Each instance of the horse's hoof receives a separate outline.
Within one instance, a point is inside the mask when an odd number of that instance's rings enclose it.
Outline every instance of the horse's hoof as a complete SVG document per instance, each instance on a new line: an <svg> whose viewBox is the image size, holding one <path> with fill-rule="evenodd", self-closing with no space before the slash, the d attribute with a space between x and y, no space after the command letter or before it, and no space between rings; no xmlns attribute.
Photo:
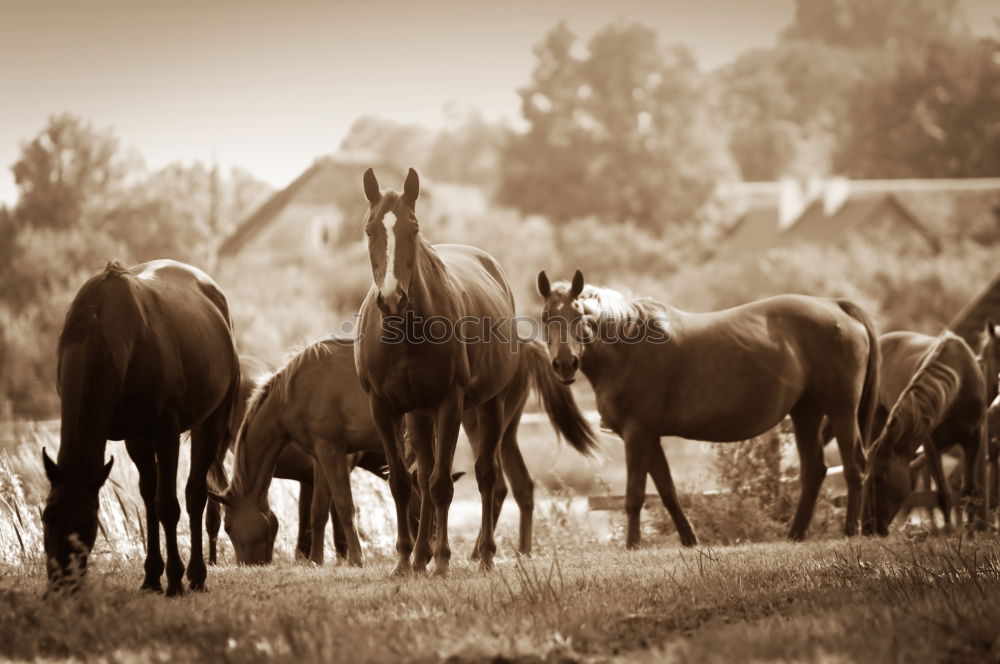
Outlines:
<svg viewBox="0 0 1000 664"><path fill-rule="evenodd" d="M190 581L189 586L190 590L196 592L207 592L205 581L201 580L202 581Z"/></svg>
<svg viewBox="0 0 1000 664"><path fill-rule="evenodd" d="M413 573L413 569L408 563L404 563L400 561L395 566L390 575L391 578L404 578L409 576Z"/></svg>
<svg viewBox="0 0 1000 664"><path fill-rule="evenodd" d="M698 545L698 539L696 535L692 532L684 535L680 538L682 546L687 547L693 547Z"/></svg>
<svg viewBox="0 0 1000 664"><path fill-rule="evenodd" d="M492 572L494 568L494 563L492 557L482 557L479 563L479 568L481 572Z"/></svg>
<svg viewBox="0 0 1000 664"><path fill-rule="evenodd" d="M348 561L349 566L356 568L360 568L364 566L363 558L359 558L357 559Z"/></svg>
<svg viewBox="0 0 1000 664"><path fill-rule="evenodd" d="M162 594L163 590L162 586L158 583L152 584L153 583L144 582L140 588L141 591L146 592L157 594Z"/></svg>
<svg viewBox="0 0 1000 664"><path fill-rule="evenodd" d="M166 593L165 593L167 597L180 597L184 595L184 590L182 585L178 584L177 586L168 586Z"/></svg>
<svg viewBox="0 0 1000 664"><path fill-rule="evenodd" d="M639 550L640 546L639 542L627 542L625 548L630 551Z"/></svg>
<svg viewBox="0 0 1000 664"><path fill-rule="evenodd" d="M446 562L436 562L432 574L432 576L436 578L446 578L448 574L449 568L449 564Z"/></svg>
<svg viewBox="0 0 1000 664"><path fill-rule="evenodd" d="M525 549L527 550L519 550L516 554L520 557L530 558L532 557L532 553L530 549Z"/></svg>

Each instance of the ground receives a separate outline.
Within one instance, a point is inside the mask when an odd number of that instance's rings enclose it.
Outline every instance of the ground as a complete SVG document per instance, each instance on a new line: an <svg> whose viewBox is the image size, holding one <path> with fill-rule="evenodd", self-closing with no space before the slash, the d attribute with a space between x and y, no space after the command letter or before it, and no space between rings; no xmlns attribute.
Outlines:
<svg viewBox="0 0 1000 664"><path fill-rule="evenodd" d="M457 556L450 578L389 579L390 559L372 556L362 570L341 566L309 567L286 560L268 568L221 567L210 569L208 592L172 599L140 593L141 559L110 558L94 562L86 590L74 597L42 600L43 567L0 566L0 658L96 658L107 661L438 661L763 661L981 661L1000 657L1000 541L992 536L971 540L933 536L918 541L897 535L886 540L864 539L762 544L685 550L667 541L628 553L617 543L580 543L539 552L532 559L501 558L496 571L486 574Z"/></svg>

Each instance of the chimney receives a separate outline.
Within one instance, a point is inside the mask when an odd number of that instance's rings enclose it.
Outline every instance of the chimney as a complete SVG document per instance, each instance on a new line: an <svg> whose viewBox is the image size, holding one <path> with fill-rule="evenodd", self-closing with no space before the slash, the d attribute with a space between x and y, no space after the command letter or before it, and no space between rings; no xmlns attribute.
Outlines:
<svg viewBox="0 0 1000 664"><path fill-rule="evenodd" d="M795 178L786 176L780 179L779 202L778 201L779 214L778 227L782 230L787 228L800 216L806 205L806 198L799 183Z"/></svg>
<svg viewBox="0 0 1000 664"><path fill-rule="evenodd" d="M849 179L842 177L836 177L828 180L825 185L823 193L823 212L826 217L831 217L839 211L849 197L851 188Z"/></svg>

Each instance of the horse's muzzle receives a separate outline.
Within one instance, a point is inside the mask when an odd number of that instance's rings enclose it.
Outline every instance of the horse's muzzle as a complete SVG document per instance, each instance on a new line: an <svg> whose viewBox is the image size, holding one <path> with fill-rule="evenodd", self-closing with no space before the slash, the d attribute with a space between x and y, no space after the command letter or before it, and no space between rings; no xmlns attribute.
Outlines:
<svg viewBox="0 0 1000 664"><path fill-rule="evenodd" d="M393 315L401 315L405 310L408 303L408 294L398 287L386 297L380 291L376 297L376 303L380 311L386 316Z"/></svg>

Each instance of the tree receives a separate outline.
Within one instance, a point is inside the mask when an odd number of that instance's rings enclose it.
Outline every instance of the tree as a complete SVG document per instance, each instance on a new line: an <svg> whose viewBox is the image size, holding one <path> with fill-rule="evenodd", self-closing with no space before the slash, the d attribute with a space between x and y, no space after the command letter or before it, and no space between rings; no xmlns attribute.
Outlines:
<svg viewBox="0 0 1000 664"><path fill-rule="evenodd" d="M957 40L940 41L923 50L918 56L894 59L859 86L842 128L836 159L837 169L853 177L1000 177L1000 42L991 38L977 41Z"/></svg>
<svg viewBox="0 0 1000 664"><path fill-rule="evenodd" d="M442 181L469 184L492 189L498 176L500 152L507 133L501 125L488 123L475 108L451 104L446 109L446 128L436 136L428 158L426 169L430 177Z"/></svg>
<svg viewBox="0 0 1000 664"><path fill-rule="evenodd" d="M433 131L418 125L402 124L376 116L368 115L360 118L354 122L339 146L339 151L346 154L358 156L370 161L387 163L405 171L409 166L421 168L426 164L434 139Z"/></svg>
<svg viewBox="0 0 1000 664"><path fill-rule="evenodd" d="M856 51L870 50L903 52L921 48L927 43L951 36L964 37L969 32L960 18L958 0L796 0L794 21L784 32L785 39L812 41Z"/></svg>
<svg viewBox="0 0 1000 664"><path fill-rule="evenodd" d="M831 170L838 126L845 115L851 94L865 70L866 56L815 41L785 41L770 49L759 49L746 53L717 73L723 92L723 109L731 129L730 148L746 180L772 180L789 174L802 177L827 175Z"/></svg>
<svg viewBox="0 0 1000 664"><path fill-rule="evenodd" d="M557 223L592 215L609 222L632 221L653 229L694 221L707 209L717 181L735 176L735 169L726 149L724 132L719 132L708 78L702 75L689 52L683 48L661 49L655 32L640 25L617 22L594 34L583 58L572 54L575 37L563 23L554 28L535 49L537 63L531 82L519 92L527 131L511 135L503 151L498 200L525 213L546 215Z"/></svg>

